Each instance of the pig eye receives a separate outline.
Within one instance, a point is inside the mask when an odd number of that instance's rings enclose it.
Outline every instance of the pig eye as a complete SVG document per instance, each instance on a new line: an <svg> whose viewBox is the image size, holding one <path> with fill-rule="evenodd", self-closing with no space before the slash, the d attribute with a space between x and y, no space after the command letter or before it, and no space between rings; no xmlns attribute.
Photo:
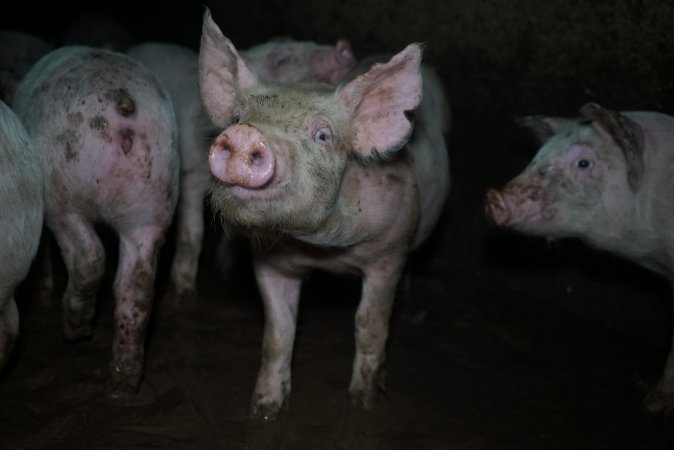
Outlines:
<svg viewBox="0 0 674 450"><path fill-rule="evenodd" d="M326 130L322 129L318 129L320 130L317 130L314 136L314 140L325 142L329 142L330 138L329 134Z"/></svg>
<svg viewBox="0 0 674 450"><path fill-rule="evenodd" d="M586 169L590 168L592 164L591 161L590 161L586 159L580 159L576 162L576 166L581 169Z"/></svg>

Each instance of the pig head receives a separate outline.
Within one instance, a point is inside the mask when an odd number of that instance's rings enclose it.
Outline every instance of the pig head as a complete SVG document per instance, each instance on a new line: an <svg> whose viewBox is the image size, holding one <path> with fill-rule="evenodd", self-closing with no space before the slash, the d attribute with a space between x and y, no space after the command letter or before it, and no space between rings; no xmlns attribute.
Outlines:
<svg viewBox="0 0 674 450"><path fill-rule="evenodd" d="M674 163L674 118L660 113L646 111L626 112L611 111L593 103L582 106L579 119L529 117L523 121L544 143L526 169L500 190L490 189L486 196L486 212L497 225L528 234L550 238L575 237L594 247L614 253L667 277L674 283L674 217L671 206L674 184L670 174ZM646 407L655 411L674 408L674 353L670 352L662 377L646 399Z"/></svg>
<svg viewBox="0 0 674 450"><path fill-rule="evenodd" d="M252 47L242 52L242 56L254 67L259 77L264 80L271 80L281 83L292 83L310 79L314 79L334 85L339 83L355 65L355 58L347 39L339 39L334 47L327 45L320 45L308 41L304 42L286 38L279 38L269 42Z"/></svg>

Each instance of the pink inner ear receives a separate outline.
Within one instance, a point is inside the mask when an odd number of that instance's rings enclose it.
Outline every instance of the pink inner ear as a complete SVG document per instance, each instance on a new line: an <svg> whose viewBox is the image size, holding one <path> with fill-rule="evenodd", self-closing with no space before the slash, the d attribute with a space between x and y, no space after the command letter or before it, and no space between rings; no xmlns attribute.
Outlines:
<svg viewBox="0 0 674 450"><path fill-rule="evenodd" d="M230 123L233 108L239 95L240 91L252 87L258 82L255 75L240 56L232 43L224 36L207 11L204 16L204 20L199 57L199 84L201 96L205 107L212 122L222 128Z"/></svg>
<svg viewBox="0 0 674 450"><path fill-rule="evenodd" d="M360 92L360 101L354 112L352 123L354 134L352 143L355 150L365 156L369 156L374 152L383 153L397 150L403 146L412 131L412 124L404 113L415 110L421 101L422 83L419 64L421 56L419 47L412 44L385 64L373 66L366 74L355 79L345 87L342 97L347 103L354 102Z"/></svg>

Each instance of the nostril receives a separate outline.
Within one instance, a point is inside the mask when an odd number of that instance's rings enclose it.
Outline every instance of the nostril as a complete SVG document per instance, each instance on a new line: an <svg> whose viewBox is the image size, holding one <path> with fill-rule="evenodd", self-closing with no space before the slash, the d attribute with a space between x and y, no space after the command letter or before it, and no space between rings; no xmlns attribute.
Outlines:
<svg viewBox="0 0 674 450"><path fill-rule="evenodd" d="M253 166L260 166L262 163L264 158L262 152L258 151L255 151L251 153L251 162Z"/></svg>

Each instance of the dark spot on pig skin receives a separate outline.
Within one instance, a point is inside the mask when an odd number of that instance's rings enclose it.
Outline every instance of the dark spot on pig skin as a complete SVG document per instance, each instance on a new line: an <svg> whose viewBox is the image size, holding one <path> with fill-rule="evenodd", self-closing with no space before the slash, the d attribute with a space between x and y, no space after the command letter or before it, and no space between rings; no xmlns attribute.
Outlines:
<svg viewBox="0 0 674 450"><path fill-rule="evenodd" d="M134 132L131 128L124 128L119 131L121 142L121 146L123 151L125 155L129 153L132 148L133 144Z"/></svg>
<svg viewBox="0 0 674 450"><path fill-rule="evenodd" d="M97 115L89 121L89 126L93 129L100 131L106 130L108 126L108 124L107 120L103 117L99 115Z"/></svg>
<svg viewBox="0 0 674 450"><path fill-rule="evenodd" d="M78 138L76 133L72 130L66 130L61 134L57 136L56 140L64 145L65 152L65 156L67 161L71 161L76 158L78 154L77 150L78 142Z"/></svg>
<svg viewBox="0 0 674 450"><path fill-rule="evenodd" d="M67 116L68 121L72 127L78 127L83 121L83 116L81 112L78 112L74 113L69 113Z"/></svg>
<svg viewBox="0 0 674 450"><path fill-rule="evenodd" d="M115 103L117 112L124 117L130 117L136 113L136 105L134 100L128 92L124 89L115 89L105 93L105 98Z"/></svg>

